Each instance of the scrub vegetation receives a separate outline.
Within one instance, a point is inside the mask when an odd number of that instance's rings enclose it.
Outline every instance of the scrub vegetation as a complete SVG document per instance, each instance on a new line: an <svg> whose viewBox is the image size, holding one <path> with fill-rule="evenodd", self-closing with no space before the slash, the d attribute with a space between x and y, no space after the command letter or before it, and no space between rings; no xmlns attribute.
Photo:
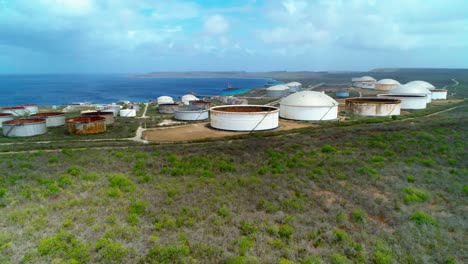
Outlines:
<svg viewBox="0 0 468 264"><path fill-rule="evenodd" d="M466 261L466 250L468 182L467 132L468 114L465 106L438 115L397 122L375 123L355 122L348 125L333 125L297 130L293 133L274 135L263 133L242 136L242 140L202 142L195 144L154 145L119 148L70 150L0 155L0 263L379 263L462 263Z"/></svg>

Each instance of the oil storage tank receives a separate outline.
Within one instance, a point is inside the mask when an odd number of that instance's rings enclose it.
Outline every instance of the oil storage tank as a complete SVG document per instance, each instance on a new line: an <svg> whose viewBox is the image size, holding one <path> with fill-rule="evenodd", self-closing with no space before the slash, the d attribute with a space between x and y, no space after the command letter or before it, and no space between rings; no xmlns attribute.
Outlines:
<svg viewBox="0 0 468 264"><path fill-rule="evenodd" d="M290 87L289 88L289 92L293 93L296 92L300 91L302 88L302 84L298 82L291 82L286 84L286 86Z"/></svg>
<svg viewBox="0 0 468 264"><path fill-rule="evenodd" d="M290 95L284 98L280 102L280 117L287 119L309 121L336 120L338 116L338 107L339 103L325 93L313 91L302 91Z"/></svg>
<svg viewBox="0 0 468 264"><path fill-rule="evenodd" d="M210 108L211 102L204 100L194 100L189 102L189 108L192 109L201 109L208 110Z"/></svg>
<svg viewBox="0 0 468 264"><path fill-rule="evenodd" d="M33 115L32 116L32 117L37 118L42 118L46 120L46 126L48 127L52 127L63 126L65 123L65 114L62 112L43 112L41 113L37 113Z"/></svg>
<svg viewBox="0 0 468 264"><path fill-rule="evenodd" d="M425 95L419 94L405 94L407 95L401 94L378 94L377 96L380 98L387 98L394 99L402 101L401 102L400 108L403 109L425 109L427 106L427 96Z"/></svg>
<svg viewBox="0 0 468 264"><path fill-rule="evenodd" d="M281 85L275 85L270 87L266 89L267 96L270 97L281 97L285 96L289 94L289 87L285 85L279 84Z"/></svg>
<svg viewBox="0 0 468 264"><path fill-rule="evenodd" d="M90 112L82 113L83 118L84 117L95 116L104 117L106 125L110 125L114 124L115 120L113 112L107 111L96 111L94 112Z"/></svg>
<svg viewBox="0 0 468 264"><path fill-rule="evenodd" d="M392 79L382 79L375 83L375 89L377 90L388 91L393 89L399 85L401 84L397 81Z"/></svg>
<svg viewBox="0 0 468 264"><path fill-rule="evenodd" d="M426 98L427 103L431 102L432 95L430 90L422 86L418 83L412 82L406 84L397 86L397 87L389 91L389 94L408 95L424 95Z"/></svg>
<svg viewBox="0 0 468 264"><path fill-rule="evenodd" d="M208 110L202 109L178 108L180 109L174 111L174 117L176 120L187 121L197 121L204 120L208 119Z"/></svg>
<svg viewBox="0 0 468 264"><path fill-rule="evenodd" d="M226 105L222 106L216 106L211 108L210 111L211 127L222 130L235 131L254 131L271 130L277 128L279 124L279 109L276 107L261 105Z"/></svg>
<svg viewBox="0 0 468 264"><path fill-rule="evenodd" d="M172 114L177 110L179 109L179 104L175 103L167 103L163 104L158 104L158 107L159 113L166 114Z"/></svg>
<svg viewBox="0 0 468 264"><path fill-rule="evenodd" d="M189 105L189 103L190 101L199 100L198 98L191 94L187 94L183 96L182 97L181 99L183 104L185 105Z"/></svg>
<svg viewBox="0 0 468 264"><path fill-rule="evenodd" d="M23 104L18 106L23 107L24 107L26 111L27 114L32 115L38 113L39 111L38 105L34 104Z"/></svg>
<svg viewBox="0 0 468 264"><path fill-rule="evenodd" d="M361 97L359 98L350 98L345 100L345 105L346 113L355 115L364 116L385 116L400 115L401 104L401 100L389 98L371 98Z"/></svg>
<svg viewBox="0 0 468 264"><path fill-rule="evenodd" d="M7 113L12 114L12 115L17 117L20 116L25 116L27 113L25 108L21 106L17 106L13 107L5 107L0 109L0 112L3 113Z"/></svg>
<svg viewBox="0 0 468 264"><path fill-rule="evenodd" d="M106 130L105 118L97 116L91 116L89 117L81 117L71 118L66 120L66 129L68 133L78 135L94 134L101 133L105 132Z"/></svg>
<svg viewBox="0 0 468 264"><path fill-rule="evenodd" d="M444 89L430 89L432 96L432 100L446 100L447 98L447 94L448 90Z"/></svg>
<svg viewBox="0 0 468 264"><path fill-rule="evenodd" d="M138 112L134 109L121 109L119 113L121 117L136 117L136 112Z"/></svg>
<svg viewBox="0 0 468 264"><path fill-rule="evenodd" d="M41 118L29 118L25 119L19 119L7 121L3 122L2 127L3 135L7 137L27 137L39 135L44 134L47 132L46 124L46 120Z"/></svg>
<svg viewBox="0 0 468 264"><path fill-rule="evenodd" d="M113 112L115 118L116 117L119 115L119 114L121 107L120 105L105 105L104 108L106 112Z"/></svg>
<svg viewBox="0 0 468 264"><path fill-rule="evenodd" d="M170 104L174 103L174 101L172 97L168 96L161 96L157 98L157 102L158 106L160 104Z"/></svg>
<svg viewBox="0 0 468 264"><path fill-rule="evenodd" d="M6 121L9 121L14 119L13 115L9 113L0 113L0 128L2 127L2 123Z"/></svg>

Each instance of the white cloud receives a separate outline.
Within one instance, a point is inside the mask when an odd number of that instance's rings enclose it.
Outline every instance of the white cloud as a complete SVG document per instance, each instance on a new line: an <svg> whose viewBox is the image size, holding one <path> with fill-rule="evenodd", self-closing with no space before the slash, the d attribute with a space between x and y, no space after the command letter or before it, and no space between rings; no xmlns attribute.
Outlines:
<svg viewBox="0 0 468 264"><path fill-rule="evenodd" d="M206 33L215 35L219 34L223 34L227 32L229 28L229 23L225 17L217 14L218 15L214 15L206 17L204 23L204 28Z"/></svg>

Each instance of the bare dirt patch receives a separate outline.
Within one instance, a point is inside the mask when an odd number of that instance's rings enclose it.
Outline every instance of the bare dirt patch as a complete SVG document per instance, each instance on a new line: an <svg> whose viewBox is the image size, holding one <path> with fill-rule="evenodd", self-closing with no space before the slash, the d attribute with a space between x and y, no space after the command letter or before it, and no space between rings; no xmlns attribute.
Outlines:
<svg viewBox="0 0 468 264"><path fill-rule="evenodd" d="M143 132L143 139L148 141L159 142L169 142L186 141L204 139L225 137L246 134L250 132L235 132L218 130L211 128L208 122L204 123L199 123L179 126L160 128L153 129L147 130ZM290 121L291 120L280 120L279 124L279 128L276 129L276 131L288 130L312 126L316 126L314 124L310 123Z"/></svg>

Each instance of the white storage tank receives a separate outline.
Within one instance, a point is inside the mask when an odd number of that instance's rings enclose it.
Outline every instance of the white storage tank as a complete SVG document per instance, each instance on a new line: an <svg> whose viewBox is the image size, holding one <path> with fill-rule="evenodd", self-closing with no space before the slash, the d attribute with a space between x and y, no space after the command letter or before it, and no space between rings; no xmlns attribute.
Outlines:
<svg viewBox="0 0 468 264"><path fill-rule="evenodd" d="M401 100L389 98L371 98L362 97L358 98L350 98L345 100L345 105L346 113L355 115L364 116L385 116L400 115Z"/></svg>
<svg viewBox="0 0 468 264"><path fill-rule="evenodd" d="M286 84L286 86L290 87L289 88L289 92L293 93L296 92L300 91L302 88L302 84L298 82L291 82Z"/></svg>
<svg viewBox="0 0 468 264"><path fill-rule="evenodd" d="M353 87L354 86L359 88L368 89L374 89L375 87L376 79L370 76L361 76L363 77L352 78Z"/></svg>
<svg viewBox="0 0 468 264"><path fill-rule="evenodd" d="M20 106L17 106L13 107L5 107L0 109L0 112L3 113L8 113L13 115L14 116L25 116L27 113L25 108Z"/></svg>
<svg viewBox="0 0 468 264"><path fill-rule="evenodd" d="M113 112L115 118L116 117L117 117L120 111L121 107L120 105L105 105L104 107L105 111L108 111Z"/></svg>
<svg viewBox="0 0 468 264"><path fill-rule="evenodd" d="M266 89L267 96L270 97L281 97L285 96L289 94L289 87L285 85L279 84L281 85L275 85L270 87Z"/></svg>
<svg viewBox="0 0 468 264"><path fill-rule="evenodd" d="M400 85L393 89L389 91L389 94L408 95L422 95L426 96L426 100L428 104L429 103L431 102L432 94L430 90L424 87L417 83L412 82L414 83L409 83L402 85Z"/></svg>
<svg viewBox="0 0 468 264"><path fill-rule="evenodd" d="M290 95L284 98L280 102L280 117L287 119L309 121L336 120L338 116L338 107L339 103L325 93L313 91L302 91Z"/></svg>
<svg viewBox="0 0 468 264"><path fill-rule="evenodd" d="M39 110L37 105L35 104L22 104L24 105L19 105L20 107L24 107L26 111L26 114L32 115L38 113Z"/></svg>
<svg viewBox="0 0 468 264"><path fill-rule="evenodd" d="M208 110L202 109L192 109L182 108L184 109L179 108L179 109L174 111L174 117L176 120L187 121L197 121L204 120L208 119Z"/></svg>
<svg viewBox="0 0 468 264"><path fill-rule="evenodd" d="M210 110L211 127L222 130L237 131L254 131L269 130L277 128L279 124L279 109L271 106L257 105L227 105L221 106L212 107Z"/></svg>
<svg viewBox="0 0 468 264"><path fill-rule="evenodd" d="M46 123L46 119L36 118L29 118L27 119L19 119L7 121L3 122L2 127L3 135L7 137L27 137L39 135L47 133Z"/></svg>
<svg viewBox="0 0 468 264"><path fill-rule="evenodd" d="M161 96L157 98L157 102L158 106L160 104L173 104L174 102L173 98L169 96Z"/></svg>
<svg viewBox="0 0 468 264"><path fill-rule="evenodd" d="M447 93L448 91L444 89L431 89L432 100L446 100L447 98Z"/></svg>
<svg viewBox="0 0 468 264"><path fill-rule="evenodd" d="M61 126L65 125L65 114L61 112L44 112L42 113L37 113L33 115L32 116L32 117L37 118L41 118L46 120L46 126L49 127L54 127Z"/></svg>
<svg viewBox="0 0 468 264"><path fill-rule="evenodd" d="M158 104L158 107L159 113L166 114L172 114L177 110L179 109L179 104L175 103L169 103L165 104Z"/></svg>
<svg viewBox="0 0 468 264"><path fill-rule="evenodd" d="M121 109L119 113L121 117L136 117L136 112L138 112L134 109Z"/></svg>
<svg viewBox="0 0 468 264"><path fill-rule="evenodd" d="M380 95L376 95L380 98L388 98L400 100L401 102L400 108L403 109L425 109L427 106L427 96L419 94L420 95L414 94L405 94L407 95L399 94L378 94Z"/></svg>
<svg viewBox="0 0 468 264"><path fill-rule="evenodd" d="M375 83L375 89L377 90L388 91L393 89L399 85L401 84L397 81L392 79L382 79Z"/></svg>
<svg viewBox="0 0 468 264"><path fill-rule="evenodd" d="M199 100L198 98L191 94L187 94L183 96L182 97L181 99L183 104L185 105L189 105L189 103L190 101Z"/></svg>
<svg viewBox="0 0 468 264"><path fill-rule="evenodd" d="M0 113L0 128L2 127L2 123L6 121L9 121L14 119L13 115L9 113Z"/></svg>

